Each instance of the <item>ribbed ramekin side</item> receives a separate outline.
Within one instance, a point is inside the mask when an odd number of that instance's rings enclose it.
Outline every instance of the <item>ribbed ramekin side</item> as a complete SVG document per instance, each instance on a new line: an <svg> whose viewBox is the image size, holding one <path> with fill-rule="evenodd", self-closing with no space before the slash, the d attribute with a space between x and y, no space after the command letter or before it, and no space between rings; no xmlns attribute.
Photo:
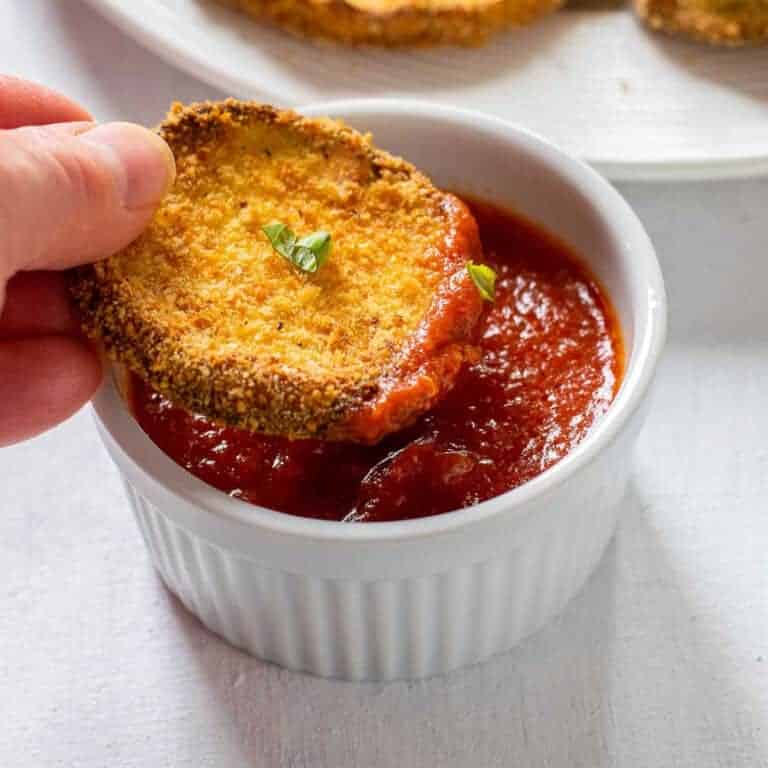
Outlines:
<svg viewBox="0 0 768 768"><path fill-rule="evenodd" d="M126 483L130 501L151 557L165 584L204 625L233 644L270 662L322 676L358 680L384 680L427 677L478 662L515 645L561 610L586 579L600 557L614 530L615 511L578 506L556 524L540 530L505 556L439 574L413 578L367 582L350 579L325 579L276 571L215 546L175 524Z"/></svg>

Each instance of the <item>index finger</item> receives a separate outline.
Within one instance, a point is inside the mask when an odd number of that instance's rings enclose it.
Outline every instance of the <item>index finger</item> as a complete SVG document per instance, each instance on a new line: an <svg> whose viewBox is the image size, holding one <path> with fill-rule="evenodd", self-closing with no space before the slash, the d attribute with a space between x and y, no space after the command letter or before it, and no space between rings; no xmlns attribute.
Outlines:
<svg viewBox="0 0 768 768"><path fill-rule="evenodd" d="M0 75L0 129L12 129L24 126L80 121L89 121L93 119L88 112L71 100L52 90L41 85L7 75Z"/></svg>
<svg viewBox="0 0 768 768"><path fill-rule="evenodd" d="M43 335L80 335L80 323L71 300L64 274L46 271L38 272L19 272L7 283L4 304L0 310L0 340L35 337Z"/></svg>

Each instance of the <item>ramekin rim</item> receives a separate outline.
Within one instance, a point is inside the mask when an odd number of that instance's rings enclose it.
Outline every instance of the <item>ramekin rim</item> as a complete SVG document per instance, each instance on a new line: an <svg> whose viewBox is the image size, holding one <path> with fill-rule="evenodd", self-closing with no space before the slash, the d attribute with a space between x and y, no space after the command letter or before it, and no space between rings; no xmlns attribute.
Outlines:
<svg viewBox="0 0 768 768"><path fill-rule="evenodd" d="M617 437L641 403L652 381L666 338L667 308L663 279L652 243L635 213L617 191L593 169L528 129L487 114L410 99L369 98L318 102L299 109L303 113L347 116L369 113L435 117L476 130L482 128L508 139L511 134L529 151L534 151L564 181L587 191L590 203L597 208L610 207L613 215L603 217L611 231L620 238L622 248L642 259L632 274L645 284L645 329L639 344L634 343L629 365L617 396L604 416L584 440L553 466L523 485L475 505L433 516L389 522L344 522L313 519L286 514L233 498L207 484L178 465L156 446L131 416L127 423L137 439L144 440L153 464L174 476L174 491L158 476L159 472L142 465L126 452L122 439L109 426L107 413L109 395L123 402L109 380L94 399L94 409L101 424L135 468L196 509L276 534L289 535L310 540L369 542L421 538L451 532L480 522L498 514L523 514L529 503L560 485L586 467Z"/></svg>

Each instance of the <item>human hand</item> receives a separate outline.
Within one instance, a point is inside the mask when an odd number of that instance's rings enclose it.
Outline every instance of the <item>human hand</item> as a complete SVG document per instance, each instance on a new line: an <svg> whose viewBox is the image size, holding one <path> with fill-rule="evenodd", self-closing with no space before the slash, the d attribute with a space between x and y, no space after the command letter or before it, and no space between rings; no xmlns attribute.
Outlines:
<svg viewBox="0 0 768 768"><path fill-rule="evenodd" d="M146 225L175 175L173 156L165 143L155 134L139 126L127 123L95 124L86 110L44 87L0 75L0 447L33 436L68 418L92 396L102 378L98 355L81 334L61 270L108 256L134 240Z"/></svg>

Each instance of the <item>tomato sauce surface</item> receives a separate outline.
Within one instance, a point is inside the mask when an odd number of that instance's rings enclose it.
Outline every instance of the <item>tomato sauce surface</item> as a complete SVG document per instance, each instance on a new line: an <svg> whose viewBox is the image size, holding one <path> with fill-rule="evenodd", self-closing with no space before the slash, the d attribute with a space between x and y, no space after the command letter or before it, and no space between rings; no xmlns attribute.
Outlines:
<svg viewBox="0 0 768 768"><path fill-rule="evenodd" d="M521 485L553 465L582 440L611 403L620 382L623 349L618 325L605 295L568 247L520 217L483 203L469 203L479 225L487 263L497 271L496 301L484 311L476 335L482 356L479 362L463 370L454 389L432 410L408 428L373 446L271 437L217 425L176 406L134 376L133 408L141 427L161 449L183 467L210 485L241 499L290 514L332 520L378 522L430 516L475 504Z"/></svg>

